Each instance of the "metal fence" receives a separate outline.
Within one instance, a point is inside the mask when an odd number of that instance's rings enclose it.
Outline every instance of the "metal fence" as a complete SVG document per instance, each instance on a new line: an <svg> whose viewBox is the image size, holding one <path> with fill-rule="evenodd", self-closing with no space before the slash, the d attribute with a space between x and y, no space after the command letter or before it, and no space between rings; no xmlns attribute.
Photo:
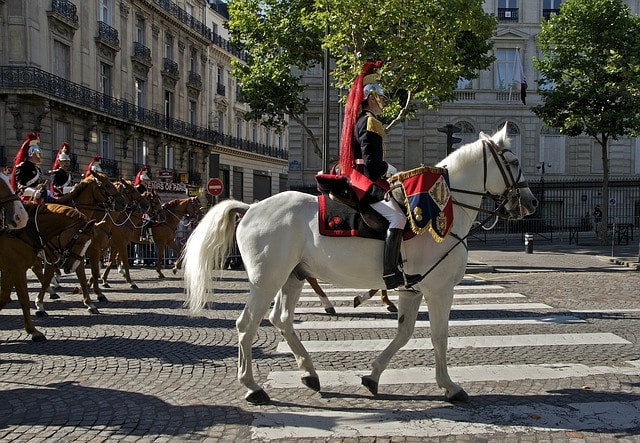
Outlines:
<svg viewBox="0 0 640 443"><path fill-rule="evenodd" d="M536 182L530 182L530 188L539 201L539 208L533 216L517 221L499 221L491 231L479 230L472 235L472 239L483 241L502 241L514 238L521 238L526 231L548 241L568 239L571 243L581 235L586 238L586 233L594 233L598 220L592 215L597 204L601 207L608 205L610 235L619 243L628 243L640 234L640 177L634 178L615 178L609 180L609 194L607 202L602 193L602 180L542 179ZM483 203L484 209L492 209L493 202L486 199ZM487 214L479 213L477 218L478 222L485 218Z"/></svg>

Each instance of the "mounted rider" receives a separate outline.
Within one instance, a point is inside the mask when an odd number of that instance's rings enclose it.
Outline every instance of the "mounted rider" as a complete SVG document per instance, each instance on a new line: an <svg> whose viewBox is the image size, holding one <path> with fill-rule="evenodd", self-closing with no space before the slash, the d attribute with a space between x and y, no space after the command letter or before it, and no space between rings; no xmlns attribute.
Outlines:
<svg viewBox="0 0 640 443"><path fill-rule="evenodd" d="M73 187L72 173L70 172L71 158L69 154L70 144L66 141L62 143L52 167L52 171L49 171L51 178L51 190L56 197L59 197L69 192Z"/></svg>
<svg viewBox="0 0 640 443"><path fill-rule="evenodd" d="M101 162L102 158L100 155L96 155L88 165L84 175L83 178L86 178L90 176L92 171L103 173L103 171L101 167Z"/></svg>
<svg viewBox="0 0 640 443"><path fill-rule="evenodd" d="M31 132L27 136L16 155L10 179L11 186L18 194L23 201L30 201L38 203L47 203L56 202L55 198L45 187L46 181L40 169L41 159L41 152L39 146L39 133L35 132Z"/></svg>
<svg viewBox="0 0 640 443"><path fill-rule="evenodd" d="M365 63L361 72L354 81L347 97L340 149L340 172L349 178L356 194L362 203L367 203L388 221L389 225L385 238L383 279L387 289L393 289L401 285L412 285L421 280L421 275L407 275L399 268L402 237L407 218L398 204L386 195L390 184L383 178L398 171L384 160L385 146L382 139L386 134L383 125L377 118L384 108L387 97L378 82L380 76L376 72L381 66L381 62L369 62Z"/></svg>
<svg viewBox="0 0 640 443"><path fill-rule="evenodd" d="M149 172L148 166L144 165L140 169L137 173L134 182L134 186L141 195L148 191L147 186L150 181ZM149 240L149 227L153 221L148 213L144 213L141 228L140 241L145 241Z"/></svg>

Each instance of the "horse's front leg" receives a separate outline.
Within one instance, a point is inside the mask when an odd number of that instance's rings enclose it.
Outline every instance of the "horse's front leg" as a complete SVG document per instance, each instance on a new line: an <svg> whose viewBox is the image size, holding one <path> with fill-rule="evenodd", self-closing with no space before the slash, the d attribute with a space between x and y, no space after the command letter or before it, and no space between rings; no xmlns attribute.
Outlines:
<svg viewBox="0 0 640 443"><path fill-rule="evenodd" d="M26 272L16 272L13 277L13 281L22 311L25 329L28 334L30 334L33 341L46 341L46 338L44 334L36 329L32 322L29 303L29 295L27 285ZM2 283L4 292L4 277L3 275Z"/></svg>
<svg viewBox="0 0 640 443"><path fill-rule="evenodd" d="M293 326L294 312L304 283L293 276L290 276L287 282L277 296L272 310L269 319L274 326L279 330L289 346L296 359L298 366L303 372L301 379L304 385L315 391L320 391L319 377L314 367L311 357L295 332ZM318 282L312 279L316 286Z"/></svg>
<svg viewBox="0 0 640 443"><path fill-rule="evenodd" d="M96 245L94 248L93 242L87 251L87 256L89 260L91 271L91 276L88 283L92 287L94 292L97 296L98 301L104 302L108 301L107 297L104 294L99 286L100 274L99 270L102 253L102 248Z"/></svg>
<svg viewBox="0 0 640 443"><path fill-rule="evenodd" d="M55 266L46 263L43 274L41 267L41 264L38 257L37 263L31 268L37 276L41 284L41 287L38 294L35 305L36 307L36 316L48 316L44 307L44 294L49 287L55 273Z"/></svg>
<svg viewBox="0 0 640 443"><path fill-rule="evenodd" d="M422 293L417 291L409 290L399 290L398 315L398 327L396 336L387 347L374 361L371 374L368 376L363 376L361 382L373 395L377 396L380 376L387 366L392 357L408 342L413 333L422 297Z"/></svg>
<svg viewBox="0 0 640 443"><path fill-rule="evenodd" d="M467 402L469 399L468 394L458 385L453 382L448 373L447 357L448 335L448 325L453 297L453 288L445 296L431 297L427 299L430 326L431 338L434 350L435 360L435 372L437 385L445 390L445 396L447 401L456 402Z"/></svg>
<svg viewBox="0 0 640 443"><path fill-rule="evenodd" d="M157 259L156 266L156 271L160 279L164 279L166 277L165 276L162 272L163 265L164 261L164 253L166 244L162 243L156 242ZM154 239L156 238L158 237L154 237Z"/></svg>
<svg viewBox="0 0 640 443"><path fill-rule="evenodd" d="M89 312L93 314L98 314L99 312L97 308L94 304L90 296L88 287L86 273L82 264L77 267L75 272L81 287L83 303Z"/></svg>
<svg viewBox="0 0 640 443"><path fill-rule="evenodd" d="M238 372L237 374L239 382L249 390L245 398L249 403L256 404L267 404L271 401L269 397L260 385L256 383L253 375L252 364L252 345L261 321L265 316L274 297L277 289L267 292L260 290L254 285L250 283L250 293L245 307L236 322L236 326L238 333Z"/></svg>

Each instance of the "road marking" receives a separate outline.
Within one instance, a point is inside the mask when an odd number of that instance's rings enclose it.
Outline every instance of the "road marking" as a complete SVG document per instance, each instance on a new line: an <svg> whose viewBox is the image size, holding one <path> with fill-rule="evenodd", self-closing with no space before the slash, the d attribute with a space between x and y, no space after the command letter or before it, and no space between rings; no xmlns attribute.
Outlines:
<svg viewBox="0 0 640 443"><path fill-rule="evenodd" d="M534 346L555 346L609 344L630 344L630 342L612 333L585 333L581 334L535 334L517 335L483 336L449 337L448 344L448 349L469 347L478 348L496 348ZM303 346L311 353L318 352L360 352L383 351L390 343L391 339L372 339L374 340L302 341ZM410 340L401 350L422 350L433 349L430 338L418 338ZM291 353L289 346L284 342L280 342L277 347L277 352L284 353Z"/></svg>
<svg viewBox="0 0 640 443"><path fill-rule="evenodd" d="M449 327L464 326L487 326L502 325L561 324L565 325L569 324L586 323L586 321L573 316L560 316L522 317L488 319L459 319L449 320ZM378 320L349 320L327 321L298 321L294 322L294 329L332 330L339 329L364 329L397 328L398 324L397 320L393 319L380 319ZM430 327L429 321L416 321L415 328L426 328Z"/></svg>
<svg viewBox="0 0 640 443"><path fill-rule="evenodd" d="M424 439L456 435L507 434L524 433L531 435L531 431L583 431L594 430L602 434L637 428L640 424L640 400L632 401L567 403L560 406L533 400L528 404L482 407L458 407L443 403L441 407L425 409L374 409L370 408L339 410L326 401L319 401L315 407L296 410L292 407L286 412L268 411L255 412L251 432L253 438L262 440L308 438L324 439L397 436L412 437Z"/></svg>
<svg viewBox="0 0 640 443"><path fill-rule="evenodd" d="M506 293L498 293L495 292L491 293L454 293L454 299L459 300L487 299L496 298L525 298L526 296L522 294L510 292ZM353 301L353 296L330 295L330 300L335 301ZM319 300L316 294L315 296L301 296L298 301L305 302L311 302ZM399 295L395 294L388 294L388 299L395 301L399 300ZM379 299L379 292L372 297L372 299ZM368 291L359 290L359 295L364 294Z"/></svg>
<svg viewBox="0 0 640 443"><path fill-rule="evenodd" d="M510 381L525 380L543 380L613 374L640 376L640 361L628 361L619 366L589 366L582 364L566 364L492 365L464 366L449 366L448 370L451 377L458 383ZM403 369L387 369L381 374L380 385L418 384L435 384L435 369L428 367L415 367ZM324 370L317 371L322 387L357 386L361 385L361 376L370 374L370 369L356 370L332 371ZM267 378L266 386L270 388L286 389L295 388L302 388L300 371L271 371Z"/></svg>
<svg viewBox="0 0 640 443"><path fill-rule="evenodd" d="M542 303L490 303L488 304L453 304L451 310L454 311L499 311L503 310L520 311L548 309L554 309L550 306ZM351 306L338 306L337 309L346 311L345 312L362 314L367 313L379 313L382 311L386 311L386 307L379 303L355 308ZM321 306L313 307L296 307L295 313L317 313L324 310ZM427 305L425 304L420 306L419 312L428 312Z"/></svg>

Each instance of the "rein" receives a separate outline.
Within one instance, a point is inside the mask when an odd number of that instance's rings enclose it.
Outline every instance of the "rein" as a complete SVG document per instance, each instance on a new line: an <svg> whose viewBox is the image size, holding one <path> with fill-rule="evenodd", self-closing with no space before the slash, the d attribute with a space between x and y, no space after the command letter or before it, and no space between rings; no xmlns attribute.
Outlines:
<svg viewBox="0 0 640 443"><path fill-rule="evenodd" d="M34 218L35 231L36 231L40 245L39 249L40 249L44 252L43 257L44 260L47 264L57 266L61 263L63 263L70 257L80 261L84 260L84 257L74 253L71 250L79 238L79 234L83 233L83 227L87 225L83 220L79 220L61 231L51 239L45 239L41 233L38 220L38 216L41 206L37 206ZM57 249L52 243L55 238L59 238L66 232L72 229L76 226L82 224L82 225L74 234L69 244L65 247L60 244ZM55 260L51 257L57 257Z"/></svg>

